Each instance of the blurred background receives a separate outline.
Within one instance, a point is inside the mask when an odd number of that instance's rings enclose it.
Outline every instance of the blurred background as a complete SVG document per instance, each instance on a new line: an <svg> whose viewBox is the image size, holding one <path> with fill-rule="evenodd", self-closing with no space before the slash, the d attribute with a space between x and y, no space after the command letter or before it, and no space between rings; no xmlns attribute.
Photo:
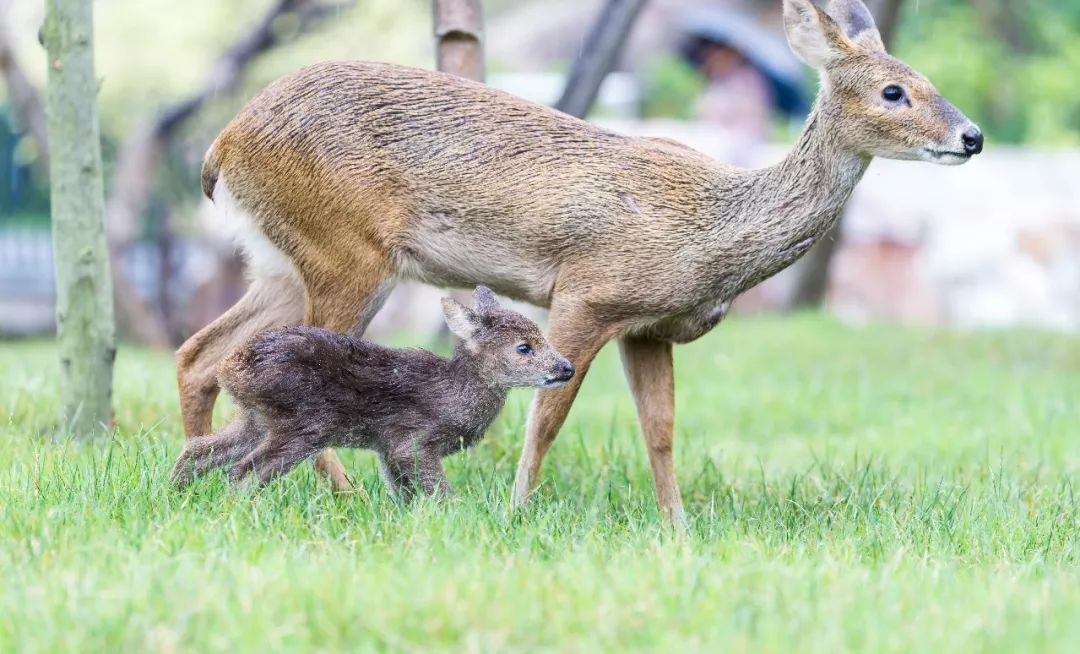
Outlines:
<svg viewBox="0 0 1080 654"><path fill-rule="evenodd" d="M872 165L835 233L792 268L739 298L737 312L784 311L817 306L853 321L885 321L966 328L1028 325L1061 330L1080 329L1080 0L881 0L869 3L891 51L925 74L987 134L987 152L961 169L879 160ZM124 339L172 347L228 309L246 287L242 263L210 214L198 182L202 156L215 135L249 98L272 79L308 63L329 59L372 59L434 68L431 4L425 0L97 0L96 6L97 64L106 179L107 229L114 267L117 316ZM815 91L816 78L790 55L781 30L779 0L649 0L634 23L621 55L603 84L589 118L630 134L673 137L719 159L747 167L778 161L797 135ZM42 104L46 67L38 37L43 2L0 0L0 336L45 334L53 330L53 267L49 232L48 167ZM599 0L485 0L484 45L489 84L540 102L554 105L604 3ZM421 333L439 330L438 291L403 284L371 327L376 336L400 329Z"/></svg>

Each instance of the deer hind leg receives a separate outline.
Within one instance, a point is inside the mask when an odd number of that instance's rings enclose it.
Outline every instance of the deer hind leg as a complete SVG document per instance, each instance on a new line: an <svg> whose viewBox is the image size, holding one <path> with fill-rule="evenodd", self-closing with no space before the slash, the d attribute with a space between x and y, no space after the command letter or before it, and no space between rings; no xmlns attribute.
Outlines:
<svg viewBox="0 0 1080 654"><path fill-rule="evenodd" d="M525 441L516 474L512 502L514 508L524 505L535 486L539 470L546 454L562 426L594 357L605 343L615 334L616 329L611 325L593 318L587 312L555 302L552 307L549 323L548 341L575 366L575 374L567 385L559 389L536 391L526 426Z"/></svg>
<svg viewBox="0 0 1080 654"><path fill-rule="evenodd" d="M177 352L177 378L180 394L180 406L185 436L191 437L209 434L212 430L212 413L219 391L217 376L218 363L253 335L266 329L299 323L303 317L304 305L304 289L297 279L286 273L255 278L246 294L222 316L187 340Z"/></svg>
<svg viewBox="0 0 1080 654"><path fill-rule="evenodd" d="M619 340L624 369L636 406L653 473L654 483L659 508L666 518L677 525L683 524L684 518L682 504L673 464L674 387L672 347L670 343L651 339L635 337L625 337Z"/></svg>
<svg viewBox="0 0 1080 654"><path fill-rule="evenodd" d="M308 268L311 272L307 282L308 300L304 323L338 332L360 336L385 301L394 284L394 270L387 255L370 245L358 250L354 247L342 264L331 270ZM317 472L330 480L336 491L352 490L352 485L345 473L344 467L333 449L327 448L319 454L314 463Z"/></svg>

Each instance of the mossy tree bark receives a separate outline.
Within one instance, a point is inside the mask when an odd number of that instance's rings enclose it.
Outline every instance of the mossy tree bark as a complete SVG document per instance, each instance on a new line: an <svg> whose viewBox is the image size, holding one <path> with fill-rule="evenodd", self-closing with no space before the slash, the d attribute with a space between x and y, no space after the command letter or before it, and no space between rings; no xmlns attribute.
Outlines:
<svg viewBox="0 0 1080 654"><path fill-rule="evenodd" d="M52 227L56 282L57 340L60 360L63 419L73 435L87 436L98 432L111 421L112 370L115 353L115 327L107 242L104 227L104 201L100 139L96 97L98 86L94 68L92 0L47 0L43 35L48 57L46 112L49 136Z"/></svg>

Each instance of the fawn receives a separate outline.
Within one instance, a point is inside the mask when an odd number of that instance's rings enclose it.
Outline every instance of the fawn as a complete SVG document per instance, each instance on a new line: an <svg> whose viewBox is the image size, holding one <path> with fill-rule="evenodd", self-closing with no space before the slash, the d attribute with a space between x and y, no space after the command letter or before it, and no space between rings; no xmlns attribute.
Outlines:
<svg viewBox="0 0 1080 654"><path fill-rule="evenodd" d="M420 349L391 349L315 327L290 327L259 334L225 359L220 368L220 383L235 400L241 413L233 423L217 434L189 439L170 476L175 485L187 485L195 474L233 463L228 479L235 484L253 471L262 484L328 447L362 447L378 452L386 480L397 496L407 500L417 487L427 494L450 492L440 459L478 442L503 406L511 387L555 388L570 381L574 367L545 340L535 323L516 312L502 308L489 288L477 287L473 310L449 298L442 300L446 321L452 332L461 339L449 360Z"/></svg>
<svg viewBox="0 0 1080 654"><path fill-rule="evenodd" d="M217 392L216 363L252 333L273 326L302 323L360 335L398 279L417 279L441 286L487 285L499 293L551 309L548 337L579 371L565 388L535 394L514 487L514 505L524 503L595 355L606 342L617 338L651 463L659 506L669 517L681 518L682 506L673 463L674 383L671 345L696 339L717 325L737 295L794 262L833 225L874 156L959 165L983 150L983 134L920 74L886 53L871 14L861 0L829 0L823 9L810 0L782 0L786 34L795 53L821 75L820 92L803 132L787 158L772 167L749 171L718 163L688 147L662 139L626 137L480 84L440 73L379 63L331 62L309 66L272 83L240 111L209 148L202 171L202 187L221 215L237 226L253 280L248 293L222 317L190 338L178 351L178 380L185 433L207 433ZM334 452L325 451L316 464L341 489L349 485Z"/></svg>

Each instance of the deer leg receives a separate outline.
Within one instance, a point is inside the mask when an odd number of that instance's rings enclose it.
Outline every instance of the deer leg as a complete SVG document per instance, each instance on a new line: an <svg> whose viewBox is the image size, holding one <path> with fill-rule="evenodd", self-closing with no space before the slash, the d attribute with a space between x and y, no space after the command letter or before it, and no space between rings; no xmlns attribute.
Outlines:
<svg viewBox="0 0 1080 654"><path fill-rule="evenodd" d="M219 390L217 375L218 363L250 337L266 329L299 323L303 317L304 291L298 280L281 275L254 279L246 294L223 315L188 339L177 351L177 378L180 395L180 406L185 436L191 437L209 434L212 430L212 413Z"/></svg>
<svg viewBox="0 0 1080 654"><path fill-rule="evenodd" d="M526 426L525 441L516 474L512 502L514 508L524 505L535 486L538 473L544 457L562 426L592 361L599 350L615 333L613 326L591 318L586 311L553 302L549 323L549 342L575 366L575 374L567 385L558 389L538 390L534 396Z"/></svg>
<svg viewBox="0 0 1080 654"><path fill-rule="evenodd" d="M346 264L331 270L316 271L307 283L308 301L304 323L337 332L360 336L383 304L393 287L393 269L387 256L371 248L365 252L351 254ZM334 489L338 491L350 491L353 487L338 456L330 447L319 454L314 463L317 472L330 480Z"/></svg>
<svg viewBox="0 0 1080 654"><path fill-rule="evenodd" d="M673 464L674 387L672 345L668 342L636 337L622 337L619 342L624 369L636 406L653 473L654 483L659 508L666 518L676 524L681 524L684 520L682 504Z"/></svg>
<svg viewBox="0 0 1080 654"><path fill-rule="evenodd" d="M190 483L194 475L201 475L212 469L231 464L247 455L260 444L263 436L251 414L245 413L217 434L188 438L170 476L170 481L180 489Z"/></svg>

